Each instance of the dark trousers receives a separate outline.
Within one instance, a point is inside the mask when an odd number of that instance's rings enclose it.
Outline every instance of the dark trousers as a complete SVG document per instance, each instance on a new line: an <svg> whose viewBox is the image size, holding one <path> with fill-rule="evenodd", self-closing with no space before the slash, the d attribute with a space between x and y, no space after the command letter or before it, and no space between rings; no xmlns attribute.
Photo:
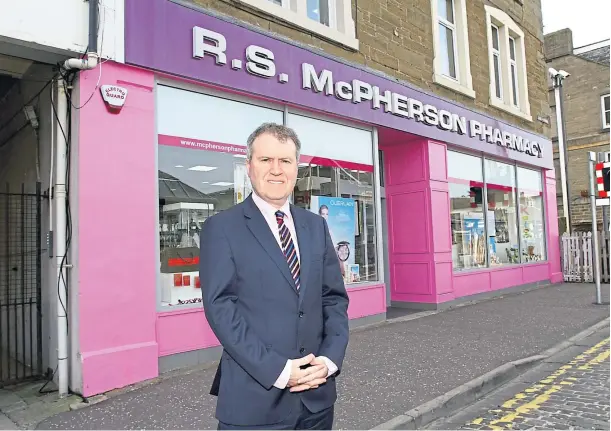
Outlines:
<svg viewBox="0 0 611 431"><path fill-rule="evenodd" d="M301 408L281 422L269 425L253 426L239 426L227 424L219 422L217 430L331 430L333 425L334 415L334 406L317 413L312 413L301 403Z"/></svg>

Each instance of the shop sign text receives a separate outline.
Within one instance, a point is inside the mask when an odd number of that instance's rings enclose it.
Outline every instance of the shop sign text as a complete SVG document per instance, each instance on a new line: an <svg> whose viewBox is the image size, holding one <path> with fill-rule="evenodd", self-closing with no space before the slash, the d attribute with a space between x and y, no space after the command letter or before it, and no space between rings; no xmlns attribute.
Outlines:
<svg viewBox="0 0 611 431"><path fill-rule="evenodd" d="M472 137L538 158L542 158L542 149L540 144L496 127L490 126L434 106L389 90L382 90L377 86L355 79L344 81L335 78L332 71L324 69L317 71L314 66L308 63L302 63L300 80L302 89L334 97L339 100L354 103L368 103L373 110L383 109L387 113L415 121L450 132ZM220 66L226 65L228 60L226 55L227 43L226 39L222 34L196 26L193 30L193 58L200 59L207 55L214 57L216 64ZM277 77L281 84L288 83L289 77L287 73L277 73L274 55L271 50L255 45L250 45L245 49L246 59L245 69L249 74L269 79ZM243 69L242 59L231 59L231 67L235 70Z"/></svg>

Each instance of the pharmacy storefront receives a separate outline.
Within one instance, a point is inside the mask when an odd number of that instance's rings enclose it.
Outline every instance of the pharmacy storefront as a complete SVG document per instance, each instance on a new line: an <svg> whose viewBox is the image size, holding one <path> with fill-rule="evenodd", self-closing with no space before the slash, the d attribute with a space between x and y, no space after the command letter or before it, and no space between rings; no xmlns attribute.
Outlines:
<svg viewBox="0 0 611 431"><path fill-rule="evenodd" d="M549 140L350 64L342 63L251 28L218 18L208 11L163 0L140 1L126 0L125 64L104 62L101 85L110 86L78 113L76 216L74 287L79 299L73 311L80 325L72 329L72 388L87 396L158 376L164 371L217 359L221 350L203 314L198 266L201 225L207 218L243 201L251 191L245 167L246 138L262 122L274 122L291 126L303 141L298 180L291 198L294 204L327 218L350 298L349 315L354 325L384 320L388 305L433 308L472 294L560 279L552 148ZM99 73L95 71L82 73L78 91L83 98L97 88Z"/></svg>

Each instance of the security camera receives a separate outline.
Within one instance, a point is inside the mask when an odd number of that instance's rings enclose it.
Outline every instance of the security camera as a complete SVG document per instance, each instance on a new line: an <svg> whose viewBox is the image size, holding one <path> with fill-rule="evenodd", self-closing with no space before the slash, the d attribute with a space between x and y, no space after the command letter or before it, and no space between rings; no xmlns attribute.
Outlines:
<svg viewBox="0 0 611 431"><path fill-rule="evenodd" d="M559 76L563 79L567 78L567 77L571 75L567 72L563 70L558 71L558 70L555 69L550 67L548 70L549 73L551 78L556 78Z"/></svg>

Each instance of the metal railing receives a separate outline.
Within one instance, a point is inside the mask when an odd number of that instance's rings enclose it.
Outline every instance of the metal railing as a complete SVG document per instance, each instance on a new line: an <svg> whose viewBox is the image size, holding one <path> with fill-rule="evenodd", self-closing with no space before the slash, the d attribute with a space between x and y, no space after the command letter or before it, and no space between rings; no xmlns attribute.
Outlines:
<svg viewBox="0 0 611 431"><path fill-rule="evenodd" d="M12 191L7 183L4 191L0 190L0 387L26 380L42 377L42 373L41 267L41 187L39 182L34 193L26 193L24 184L19 192Z"/></svg>

